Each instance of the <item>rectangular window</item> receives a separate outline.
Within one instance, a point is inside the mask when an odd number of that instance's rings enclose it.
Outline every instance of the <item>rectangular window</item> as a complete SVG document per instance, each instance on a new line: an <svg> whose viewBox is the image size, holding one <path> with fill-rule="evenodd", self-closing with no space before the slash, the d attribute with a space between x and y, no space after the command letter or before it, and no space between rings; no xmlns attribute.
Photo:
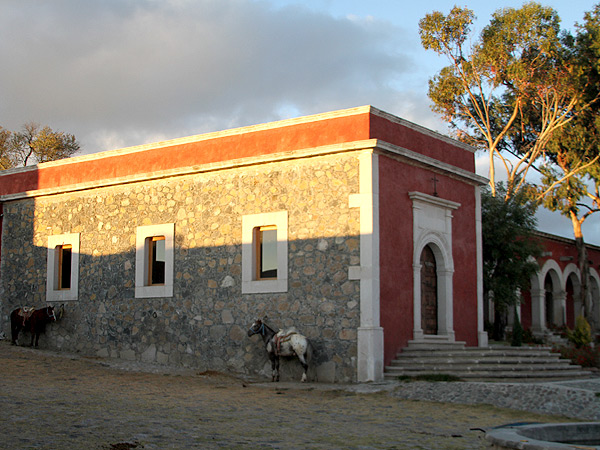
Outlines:
<svg viewBox="0 0 600 450"><path fill-rule="evenodd" d="M149 251L148 260L149 267L148 274L148 281L147 285L151 286L156 285L164 285L165 281L165 265L166 261L165 248L165 236L156 236L147 238Z"/></svg>
<svg viewBox="0 0 600 450"><path fill-rule="evenodd" d="M288 214L286 210L277 212L255 214L242 216L242 294L288 292Z"/></svg>
<svg viewBox="0 0 600 450"><path fill-rule="evenodd" d="M72 256L72 245L68 244L56 246L56 255L58 259L57 290L67 290L71 288L71 278Z"/></svg>
<svg viewBox="0 0 600 450"><path fill-rule="evenodd" d="M79 233L71 233L73 234L54 235L48 237L47 271L46 290L46 300L49 302L54 302L74 300L78 300L78 286L80 243L80 237Z"/></svg>
<svg viewBox="0 0 600 450"><path fill-rule="evenodd" d="M256 280L277 279L277 228L273 225L268 226L263 226L254 228L255 236L254 242L257 247L255 253L257 257L256 266Z"/></svg>
<svg viewBox="0 0 600 450"><path fill-rule="evenodd" d="M174 267L174 237L175 227L174 223L165 224L144 226L137 227L136 234L136 270L135 293L136 298L173 297Z"/></svg>

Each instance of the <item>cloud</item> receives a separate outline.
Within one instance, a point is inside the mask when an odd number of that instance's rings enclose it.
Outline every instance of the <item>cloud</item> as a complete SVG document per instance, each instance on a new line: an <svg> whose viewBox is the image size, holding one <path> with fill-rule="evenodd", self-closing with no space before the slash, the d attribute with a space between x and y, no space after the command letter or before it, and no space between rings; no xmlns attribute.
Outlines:
<svg viewBox="0 0 600 450"><path fill-rule="evenodd" d="M410 75L416 64L410 50L399 52L408 38L400 28L372 17L337 18L299 6L276 7L270 2L245 0L145 1L104 0L100 2L23 0L0 3L0 56L8 69L0 72L0 120L5 128L15 129L32 120L75 134L88 152L268 121L300 114L309 114L370 103L395 114L389 107L415 112L410 120L432 117L411 86L403 90L401 77Z"/></svg>

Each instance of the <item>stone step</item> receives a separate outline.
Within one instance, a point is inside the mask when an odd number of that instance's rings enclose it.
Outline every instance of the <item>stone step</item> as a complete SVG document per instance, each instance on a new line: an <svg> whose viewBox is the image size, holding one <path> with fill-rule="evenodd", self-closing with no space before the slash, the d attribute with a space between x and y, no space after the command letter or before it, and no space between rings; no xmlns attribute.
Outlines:
<svg viewBox="0 0 600 450"><path fill-rule="evenodd" d="M404 371L385 372L384 376L386 380L394 380L401 376L406 376L413 377L421 375L441 374L455 376L461 379L468 380L495 380L512 380L510 381L535 379L536 380L546 380L550 381L560 379L569 379L588 378L591 376L589 372L581 370L575 370L571 371L559 370L552 371L548 370L524 372L520 371L496 371L491 372L489 371L471 371L467 372L461 371L452 371L434 372L430 371L422 372L402 372Z"/></svg>
<svg viewBox="0 0 600 450"><path fill-rule="evenodd" d="M450 352L446 353L438 352L421 353L409 352L398 354L396 359L405 361L425 359L430 360L434 359L447 360L463 359L474 360L505 360L509 361L530 360L555 360L560 359L560 355L555 353L521 353L499 352L476 352L472 353L462 352Z"/></svg>
<svg viewBox="0 0 600 450"><path fill-rule="evenodd" d="M461 341L453 342L448 342L442 339L437 339L433 336L428 338L424 341L409 341L406 350L426 350L424 351L440 350L444 351L449 350L455 350L459 351L466 348L466 343Z"/></svg>
<svg viewBox="0 0 600 450"><path fill-rule="evenodd" d="M534 347L524 346L520 347L504 346L477 347L457 348L430 348L422 346L417 347L413 346L410 346L403 349L399 354L420 353L428 354L433 353L460 353L475 354L479 353L484 354L496 353L511 354L532 354L534 355L550 353L553 348L544 346L538 346Z"/></svg>
<svg viewBox="0 0 600 450"><path fill-rule="evenodd" d="M385 369L385 379L392 379L401 376L415 376L429 374L446 374L456 376L463 379L524 379L542 379L575 378L589 377L590 373L584 370L579 366L571 364L569 360L561 359L558 353L551 352L549 347L521 347L495 346L487 348L460 348L460 345L449 345L445 348L436 347L427 349L424 345L410 343Z"/></svg>
<svg viewBox="0 0 600 450"><path fill-rule="evenodd" d="M580 370L579 366L566 365L562 364L527 365L523 364L519 365L506 365L500 366L496 364L430 364L424 363L407 366L390 365L385 368L389 371L398 370L408 373L409 372L444 373L449 371L456 372L485 372L494 372L501 371L514 373L521 372L525 372L563 370L567 371Z"/></svg>
<svg viewBox="0 0 600 450"><path fill-rule="evenodd" d="M393 360L388 367L396 367L409 369L414 368L424 369L429 368L456 368L453 370L458 370L461 368L478 367L482 369L491 370L497 369L500 370L537 370L546 368L559 369L572 366L567 360L552 360L536 362L535 361L527 362L491 361L476 361L465 359L460 360L428 361L413 361L409 362Z"/></svg>

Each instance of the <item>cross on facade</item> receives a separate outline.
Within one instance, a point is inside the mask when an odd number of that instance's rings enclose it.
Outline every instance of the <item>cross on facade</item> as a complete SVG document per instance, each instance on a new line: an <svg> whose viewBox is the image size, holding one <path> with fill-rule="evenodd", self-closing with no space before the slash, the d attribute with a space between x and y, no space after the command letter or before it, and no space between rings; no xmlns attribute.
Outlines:
<svg viewBox="0 0 600 450"><path fill-rule="evenodd" d="M434 173L434 177L430 179L433 181L433 185L434 189L433 196L438 197L437 187L437 183L439 180Z"/></svg>

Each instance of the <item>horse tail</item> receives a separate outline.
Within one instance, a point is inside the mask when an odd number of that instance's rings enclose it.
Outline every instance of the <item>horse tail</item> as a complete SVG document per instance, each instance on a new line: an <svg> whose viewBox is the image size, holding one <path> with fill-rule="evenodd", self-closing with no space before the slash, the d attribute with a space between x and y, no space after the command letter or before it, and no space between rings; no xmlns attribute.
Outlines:
<svg viewBox="0 0 600 450"><path fill-rule="evenodd" d="M310 363L314 355L315 351L315 349L312 343L309 339L306 339L307 341L306 358L307 363Z"/></svg>

